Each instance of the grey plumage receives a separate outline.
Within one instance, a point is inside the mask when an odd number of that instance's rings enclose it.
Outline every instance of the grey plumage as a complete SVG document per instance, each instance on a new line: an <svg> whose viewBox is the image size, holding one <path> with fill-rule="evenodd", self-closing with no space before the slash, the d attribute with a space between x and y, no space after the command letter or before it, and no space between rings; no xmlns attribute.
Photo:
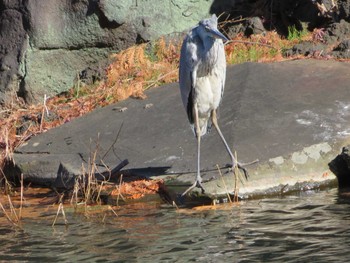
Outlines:
<svg viewBox="0 0 350 263"><path fill-rule="evenodd" d="M210 19L203 20L194 28L189 32L184 40L181 50L179 76L182 101L187 112L190 123L196 135L196 129L194 123L194 119L193 104L197 102L199 107L199 121L202 137L207 131L207 127L210 126L210 118L211 110L218 107L223 94L226 74L226 62L223 42L222 39L226 40L228 39L217 30L217 19L214 14ZM213 36L219 37L214 38Z"/></svg>
<svg viewBox="0 0 350 263"><path fill-rule="evenodd" d="M182 101L188 116L189 121L197 139L197 143L198 147L197 152L197 174L195 183L182 194L184 195L195 187L200 187L204 193L202 183L202 179L200 173L200 142L201 136L205 135L213 124L221 138L231 159L233 168L236 165L244 171L247 178L246 171L235 159L223 136L217 123L216 111L220 103L223 96L226 74L226 61L223 41L229 40L221 33L217 30L217 18L215 14L211 18L205 19L199 22L197 26L190 30L183 42L181 50L179 73L179 81Z"/></svg>

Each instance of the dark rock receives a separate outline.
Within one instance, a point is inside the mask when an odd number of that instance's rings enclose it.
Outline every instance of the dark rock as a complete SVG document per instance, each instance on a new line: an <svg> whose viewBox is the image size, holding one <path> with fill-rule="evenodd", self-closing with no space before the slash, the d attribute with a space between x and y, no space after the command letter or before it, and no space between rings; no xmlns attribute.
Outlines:
<svg viewBox="0 0 350 263"><path fill-rule="evenodd" d="M349 51L350 49L350 39L346 39L342 41L335 50L344 51Z"/></svg>
<svg viewBox="0 0 350 263"><path fill-rule="evenodd" d="M16 92L19 90L19 86L24 76L22 71L19 68L23 54L24 50L23 50L27 37L26 32L23 26L24 22L22 18L22 13L15 9L7 9L0 12L0 104L2 104L6 98L5 94L11 92ZM4 89L5 86L8 89Z"/></svg>
<svg viewBox="0 0 350 263"><path fill-rule="evenodd" d="M69 162L67 166L67 164L61 162L59 165L56 178L52 186L57 189L73 189L75 182L76 178L82 173L78 173L78 175L75 170L70 169L70 167Z"/></svg>
<svg viewBox="0 0 350 263"><path fill-rule="evenodd" d="M11 9L19 10L22 6L22 1L20 0L0 0L0 10Z"/></svg>
<svg viewBox="0 0 350 263"><path fill-rule="evenodd" d="M79 73L79 80L88 85L90 85L105 79L108 65L112 62L108 58L103 60L102 60L88 67Z"/></svg>
<svg viewBox="0 0 350 263"><path fill-rule="evenodd" d="M327 28L323 37L324 41L328 44L332 44L336 42L340 42L344 40L345 39L350 38L350 23L343 19L338 23L333 23L328 27Z"/></svg>
<svg viewBox="0 0 350 263"><path fill-rule="evenodd" d="M350 1L345 1L346 0L342 1L335 1L337 2L338 10L338 17L342 18L349 22L350 22Z"/></svg>
<svg viewBox="0 0 350 263"><path fill-rule="evenodd" d="M290 49L286 50L284 53L285 56L300 55L315 57L331 57L343 59L347 59L350 58L350 52L349 48L350 42L350 23L346 22L345 20L341 20L340 23L332 23L328 28L319 30L319 35L315 38L318 38L318 42L312 42L306 41L295 45ZM332 51L331 48L333 45L339 43Z"/></svg>
<svg viewBox="0 0 350 263"><path fill-rule="evenodd" d="M251 17L253 18L249 18L246 22L245 36L249 36L253 34L264 34L266 31L263 24L261 19L258 17Z"/></svg>
<svg viewBox="0 0 350 263"><path fill-rule="evenodd" d="M278 33L287 36L289 27L293 26L299 30L303 30L303 23L310 30L323 24L327 21L327 19L318 15L319 11L315 3L309 0L286 0L272 1L260 0L238 1L234 1L214 0L210 10L213 13L220 14L225 13L221 17L222 20L229 19L235 19L244 18L249 19L253 17L258 17L261 19L266 30L277 30ZM229 27L237 26L237 23L229 23L226 25L228 33L230 31Z"/></svg>
<svg viewBox="0 0 350 263"><path fill-rule="evenodd" d="M327 45L321 43L307 42L302 42L300 43L295 45L290 49L285 50L284 52L284 56L288 57L290 56L299 55L315 57L322 57L327 55L326 51L327 49Z"/></svg>
<svg viewBox="0 0 350 263"><path fill-rule="evenodd" d="M220 110L219 124L229 144L238 155L238 159L243 162L248 162L258 158L260 163L247 167L250 174L249 181L239 180L239 195L247 197L276 194L305 189L316 188L336 182L335 178L328 169L328 164L334 157L347 139L350 129L350 113L348 84L350 80L349 64L339 62L314 60L313 59L275 63L247 63L228 67L224 97ZM189 127L185 111L182 105L177 82L148 92L146 100L129 99L117 104L98 109L93 112L33 138L17 149L13 157L16 165L6 167L6 175L16 179L22 173L27 181L54 186L71 185L73 177L82 173L82 166L87 172L92 153L97 151L95 163L99 173L104 173L125 159L129 159L130 165L121 171L126 178L129 174L165 179L169 192L180 193L194 181L196 168L196 141ZM206 196L212 199L234 193L235 189L234 175L225 167L229 158L215 131L202 139L202 175L205 181ZM219 175L216 164L222 169L223 177Z"/></svg>
<svg viewBox="0 0 350 263"><path fill-rule="evenodd" d="M350 145L348 145L344 147L343 146L342 150L341 154L340 154L328 164L331 171L335 174L338 180L338 184L339 188L349 188L350 186L350 154L349 156L350 150Z"/></svg>
<svg viewBox="0 0 350 263"><path fill-rule="evenodd" d="M16 127L16 135L21 135L27 131L29 127L31 127L34 123L34 125L36 124L30 116L26 116L26 114L24 117L23 115L19 121L20 124L21 122L21 125Z"/></svg>
<svg viewBox="0 0 350 263"><path fill-rule="evenodd" d="M349 12L350 0L346 1L316 0L318 1L302 0L289 0L271 1L261 0L239 1L229 1L215 0L211 7L211 11L218 14L225 13L221 16L221 20L229 19L230 22L225 23L225 30L231 38L239 33L243 32L248 36L252 34L258 34L267 30L274 30L283 35L288 36L289 32L292 27L299 31L306 30L313 31L315 28L320 33L314 37L314 41L320 43L312 43L308 42L299 44L290 49L285 52L285 56L298 55L304 55L314 57L322 57L349 58L349 52L345 51L339 52L331 52L333 45L350 38L350 19ZM230 21L236 19L246 21L244 22L238 22Z"/></svg>
<svg viewBox="0 0 350 263"><path fill-rule="evenodd" d="M339 45L331 52L332 56L336 58L349 59L350 57L350 39L346 39L342 41L341 41Z"/></svg>

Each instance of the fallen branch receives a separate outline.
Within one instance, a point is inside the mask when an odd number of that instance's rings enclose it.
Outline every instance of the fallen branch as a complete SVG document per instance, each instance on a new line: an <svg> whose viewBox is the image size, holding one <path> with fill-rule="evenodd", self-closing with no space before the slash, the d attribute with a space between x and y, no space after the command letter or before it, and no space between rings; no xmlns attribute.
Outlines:
<svg viewBox="0 0 350 263"><path fill-rule="evenodd" d="M271 45L258 42L245 41L241 40L230 40L226 42L225 45L232 43L237 43L250 44L254 44L267 47L270 48L278 50L279 49Z"/></svg>
<svg viewBox="0 0 350 263"><path fill-rule="evenodd" d="M121 162L115 167L109 171L103 172L104 173L99 173L95 174L95 179L98 181L106 181L106 178L113 179L113 177L117 175L125 166L129 164L129 163L128 159L126 159Z"/></svg>

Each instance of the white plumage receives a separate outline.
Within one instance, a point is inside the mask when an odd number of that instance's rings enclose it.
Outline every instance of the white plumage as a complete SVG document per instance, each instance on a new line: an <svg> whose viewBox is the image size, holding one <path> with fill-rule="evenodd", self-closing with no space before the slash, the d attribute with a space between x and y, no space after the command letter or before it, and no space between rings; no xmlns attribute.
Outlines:
<svg viewBox="0 0 350 263"><path fill-rule="evenodd" d="M202 179L200 173L200 137L206 134L213 124L218 132L231 158L232 166L238 165L245 173L247 178L246 171L235 159L223 136L217 123L216 111L219 106L223 95L226 75L226 61L223 41L229 40L221 33L217 30L217 18L215 14L211 18L205 19L199 22L197 26L190 30L183 42L181 50L179 73L179 81L182 100L184 106L190 123L197 139L198 147L197 151L198 155L197 162L197 174L195 183L181 195L184 195L195 187L200 187L203 193Z"/></svg>

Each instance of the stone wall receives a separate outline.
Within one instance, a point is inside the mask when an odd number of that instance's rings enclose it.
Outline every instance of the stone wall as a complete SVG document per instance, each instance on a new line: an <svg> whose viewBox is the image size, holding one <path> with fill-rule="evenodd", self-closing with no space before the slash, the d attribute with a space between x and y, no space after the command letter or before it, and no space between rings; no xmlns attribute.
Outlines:
<svg viewBox="0 0 350 263"><path fill-rule="evenodd" d="M45 93L49 96L68 90L73 84L77 74L92 64L101 63L109 54L126 48L134 44L158 38L162 35L183 31L196 24L199 20L208 15L212 1L208 0L189 1L185 0L47 0L0 0L0 104L7 100L7 95L15 92L27 101L41 100Z"/></svg>

